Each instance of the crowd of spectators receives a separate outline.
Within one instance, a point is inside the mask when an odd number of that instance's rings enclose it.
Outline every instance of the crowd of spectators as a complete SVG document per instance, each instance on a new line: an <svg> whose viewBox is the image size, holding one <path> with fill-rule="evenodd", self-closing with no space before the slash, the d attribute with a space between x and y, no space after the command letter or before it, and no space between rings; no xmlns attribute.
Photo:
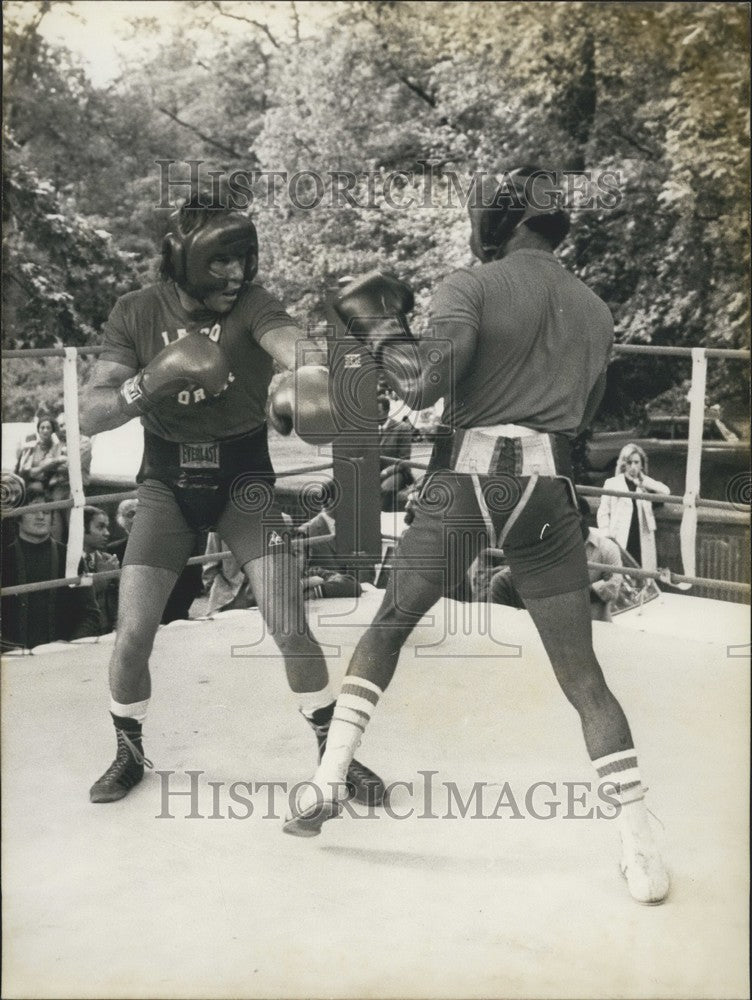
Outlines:
<svg viewBox="0 0 752 1000"><path fill-rule="evenodd" d="M69 640L100 634L100 614L92 587L65 587L2 597L2 647L4 651L12 649L27 649L58 640ZM66 548L51 536L52 520L50 511L35 509L20 515L16 520L16 536L4 550L2 562L2 582L4 587L35 583L65 577ZM43 493L27 498L29 505L35 506L47 500Z"/></svg>

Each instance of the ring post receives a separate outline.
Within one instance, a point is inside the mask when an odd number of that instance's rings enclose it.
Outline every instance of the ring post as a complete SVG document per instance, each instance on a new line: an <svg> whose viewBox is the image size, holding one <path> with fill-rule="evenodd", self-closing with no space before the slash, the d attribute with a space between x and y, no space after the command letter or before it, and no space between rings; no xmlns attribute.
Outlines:
<svg viewBox="0 0 752 1000"><path fill-rule="evenodd" d="M339 489L340 499L335 512L336 527L335 548L339 563L360 582L373 582L376 566L381 556L380 511L380 467L377 400L378 370L371 356L357 340L350 336L331 305L338 290L327 291L325 302L328 324L328 360L330 375L330 392L338 433L332 444L333 464L333 478Z"/></svg>
<svg viewBox="0 0 752 1000"><path fill-rule="evenodd" d="M72 577L78 575L78 567L83 551L83 509L86 503L83 486L81 463L80 430L79 423L77 350L73 347L66 347L63 365L64 406L67 431L67 453L70 489L74 504L70 514L65 577Z"/></svg>
<svg viewBox="0 0 752 1000"><path fill-rule="evenodd" d="M700 476L705 409L707 363L705 349L701 348L692 348L692 362L691 385L688 397L690 404L685 490L683 501L684 508L680 528L680 547L684 575L695 576L697 519L697 499L700 492Z"/></svg>

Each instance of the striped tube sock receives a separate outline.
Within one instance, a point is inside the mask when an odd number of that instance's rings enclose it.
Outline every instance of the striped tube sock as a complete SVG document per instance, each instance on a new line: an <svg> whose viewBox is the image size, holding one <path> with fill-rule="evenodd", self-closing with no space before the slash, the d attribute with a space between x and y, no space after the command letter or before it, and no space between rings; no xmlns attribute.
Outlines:
<svg viewBox="0 0 752 1000"><path fill-rule="evenodd" d="M337 700L332 721L330 725L325 752L315 778L316 783L320 785L332 782L343 782L362 736L380 697L383 692L377 685L366 679L354 676L346 676L343 682L341 692Z"/></svg>
<svg viewBox="0 0 752 1000"><path fill-rule="evenodd" d="M614 793L622 805L643 799L645 792L642 783L635 748L628 749L604 756L592 761L601 783L605 785L612 784L616 787Z"/></svg>

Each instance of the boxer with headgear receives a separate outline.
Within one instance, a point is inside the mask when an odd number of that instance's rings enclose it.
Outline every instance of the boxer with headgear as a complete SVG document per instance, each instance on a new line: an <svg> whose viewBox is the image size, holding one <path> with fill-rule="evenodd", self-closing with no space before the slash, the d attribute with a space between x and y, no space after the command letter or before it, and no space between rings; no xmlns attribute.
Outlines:
<svg viewBox="0 0 752 1000"><path fill-rule="evenodd" d="M243 284L251 284L258 270L258 242L256 229L252 221L244 215L222 213L209 220L210 224L196 220L191 224L180 225L180 216L175 217L172 230L163 237L161 274L177 283L191 297L201 302L209 295L228 291L231 278L216 267L217 262L225 258L240 258L243 262Z"/></svg>
<svg viewBox="0 0 752 1000"><path fill-rule="evenodd" d="M587 563L572 479L570 441L590 422L602 397L613 336L613 321L607 305L559 263L552 253L569 231L569 217L561 205L552 173L527 167L480 186L480 198L470 206L470 246L481 265L452 273L436 288L429 311L431 335L416 340L406 320L414 301L409 288L394 275L372 272L342 290L334 307L350 332L365 345L397 392L414 408L426 407L444 396L443 432L437 439L410 526L400 539L383 604L357 646L341 688L325 754L310 786L302 789L284 827L287 833L306 837L319 834L324 821L341 812L339 796L349 763L381 695L393 677L402 646L416 624L443 595L452 595L461 585L470 564L483 548L504 548L515 583L536 626L564 694L579 714L587 750L599 777L610 785L619 807L623 871L635 900L660 903L668 893L669 879L650 829L636 752L625 713L607 685L593 649Z"/></svg>
<svg viewBox="0 0 752 1000"><path fill-rule="evenodd" d="M324 654L308 628L297 565L288 548L288 530L274 499L274 474L267 443L267 409L275 425L319 441L331 439L333 429L326 368L299 363L297 345L304 335L279 302L254 280L258 269L258 238L252 221L242 213L211 207L195 196L176 213L163 243L160 281L119 298L104 328L104 348L84 396L80 424L90 434L116 427L137 415L144 427L144 456L138 476L138 517L128 538L120 583L120 617L110 668L110 708L116 732L116 759L89 791L92 802L110 802L124 797L143 777L145 763L141 732L151 692L149 657L165 604L202 531L216 529L245 571L266 624L282 654L288 682L323 752L334 705ZM367 768L355 761L348 773L349 793L360 802L382 803L384 784ZM293 382L282 399L267 399L275 362Z"/></svg>

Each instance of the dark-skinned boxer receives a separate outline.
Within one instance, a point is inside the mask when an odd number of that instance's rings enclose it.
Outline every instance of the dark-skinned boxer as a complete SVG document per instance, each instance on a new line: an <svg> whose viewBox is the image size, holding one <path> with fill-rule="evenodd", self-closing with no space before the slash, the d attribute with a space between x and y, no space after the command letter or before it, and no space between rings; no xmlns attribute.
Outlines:
<svg viewBox="0 0 752 1000"><path fill-rule="evenodd" d="M414 305L411 290L394 276L373 272L341 291L335 308L351 333L364 343L398 394L417 410L445 397L443 421L447 433L437 441L410 527L400 540L388 588L379 611L354 652L337 703L326 751L311 785L301 790L284 830L297 836L315 836L325 821L341 812L339 799L347 768L381 695L392 679L403 643L424 613L459 584L472 560L485 546L503 547L517 587L536 626L564 694L579 714L587 750L600 779L614 787L622 845L622 870L634 898L643 903L660 903L669 891L669 879L650 829L636 753L625 713L607 685L593 649L586 557L571 476L569 441L588 424L601 400L613 335L613 321L607 305L557 262L552 253L569 231L569 217L557 204L552 175L525 167L484 189L482 203L471 208L471 249L482 265L452 273L438 286L430 306L431 335L418 341L412 337L406 315Z"/></svg>
<svg viewBox="0 0 752 1000"><path fill-rule="evenodd" d="M151 693L149 658L165 603L195 544L197 532L216 527L248 577L265 622L284 658L287 680L323 751L334 706L324 654L308 628L296 564L289 551L287 531L273 496L274 475L267 444L266 400L275 361L295 379L269 402L269 419L286 433L295 425L301 437L319 442L333 437L326 368L296 365L296 343L304 336L279 302L255 281L259 247L253 222L240 213L208 208L196 197L180 209L164 242L160 282L119 298L104 328L104 348L84 397L80 423L87 435L110 430L139 415L145 430L144 456L139 474L138 508L123 560L118 630L109 671L112 715L117 737L116 759L89 791L93 803L120 800L142 779L145 763L141 731ZM356 762L348 770L349 793L358 801L381 804L384 786L374 773Z"/></svg>

